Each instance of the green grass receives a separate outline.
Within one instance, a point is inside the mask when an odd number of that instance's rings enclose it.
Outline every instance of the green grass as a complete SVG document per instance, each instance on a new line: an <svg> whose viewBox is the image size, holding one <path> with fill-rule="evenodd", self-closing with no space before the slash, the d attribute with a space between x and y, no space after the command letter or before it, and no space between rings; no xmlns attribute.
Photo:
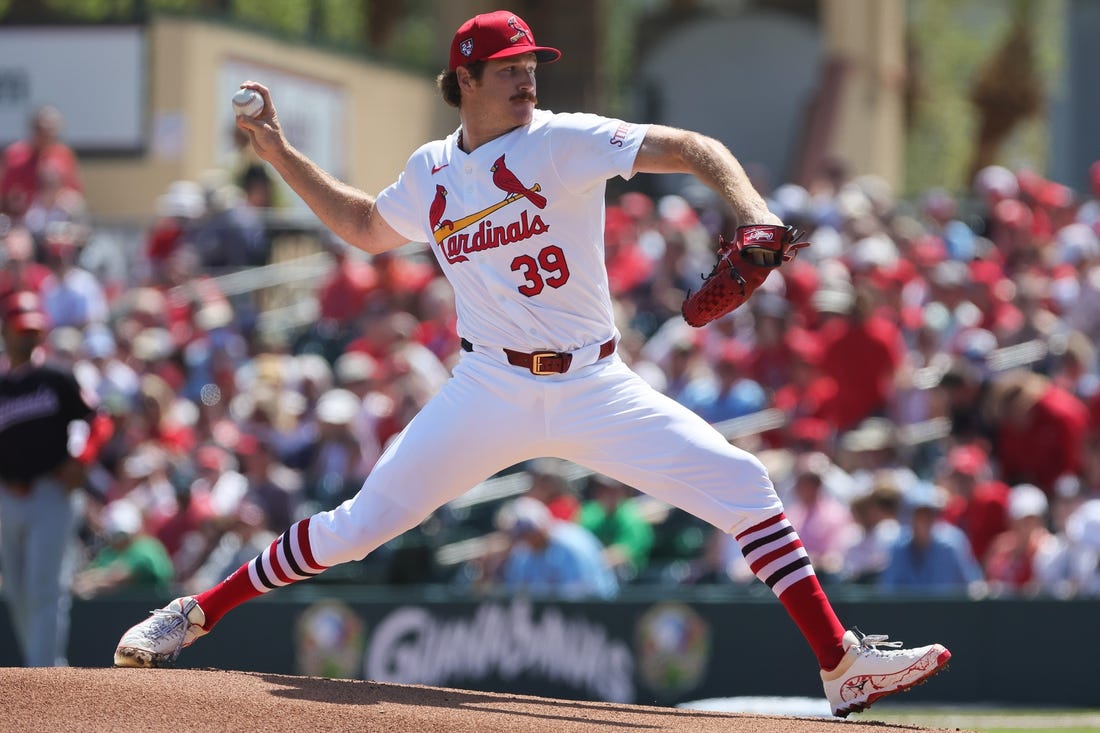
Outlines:
<svg viewBox="0 0 1100 733"><path fill-rule="evenodd" d="M976 733L1097 733L1100 729L1100 710L1082 709L1023 709L972 707L917 707L878 708L852 718L861 721L878 721L950 730L972 731Z"/></svg>

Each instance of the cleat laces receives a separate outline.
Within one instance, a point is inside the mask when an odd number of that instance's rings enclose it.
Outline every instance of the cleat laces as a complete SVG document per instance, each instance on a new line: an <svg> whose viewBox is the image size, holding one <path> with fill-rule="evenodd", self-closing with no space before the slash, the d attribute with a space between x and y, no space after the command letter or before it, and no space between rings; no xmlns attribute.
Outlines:
<svg viewBox="0 0 1100 733"><path fill-rule="evenodd" d="M186 634L186 627L189 622L183 613L162 608L151 611L152 618L148 627L140 630L141 637L154 645L159 641L168 637L182 628L176 647L168 656L173 659L181 651Z"/></svg>
<svg viewBox="0 0 1100 733"><path fill-rule="evenodd" d="M856 632L860 635L859 646L859 653L869 653L877 656L886 657L890 653L878 647L884 647L894 649L901 648L904 642L898 641L888 641L889 635L875 634L870 635L861 633L857 628Z"/></svg>

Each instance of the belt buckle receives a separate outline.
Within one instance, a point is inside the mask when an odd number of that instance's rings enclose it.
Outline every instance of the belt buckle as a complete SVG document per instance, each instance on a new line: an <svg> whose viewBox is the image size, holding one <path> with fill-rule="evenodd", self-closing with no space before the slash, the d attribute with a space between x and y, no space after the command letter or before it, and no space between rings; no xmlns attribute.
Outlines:
<svg viewBox="0 0 1100 733"><path fill-rule="evenodd" d="M530 371L535 375L541 376L562 373L559 371L544 369L542 365L543 359L552 358L556 358L560 359L562 355L560 353L547 351L535 352L531 354L531 364Z"/></svg>

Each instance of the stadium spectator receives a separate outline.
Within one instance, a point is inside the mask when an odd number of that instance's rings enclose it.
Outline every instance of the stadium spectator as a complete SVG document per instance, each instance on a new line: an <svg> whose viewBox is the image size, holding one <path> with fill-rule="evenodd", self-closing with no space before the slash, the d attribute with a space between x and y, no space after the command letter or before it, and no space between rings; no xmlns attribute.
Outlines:
<svg viewBox="0 0 1100 733"><path fill-rule="evenodd" d="M92 598L128 590L143 590L159 596L170 592L174 574L171 560L160 541L145 533L142 528L142 511L127 499L112 501L103 508L101 515L101 532L105 543L73 581L73 593L81 598Z"/></svg>
<svg viewBox="0 0 1100 733"><path fill-rule="evenodd" d="M1048 378L1033 372L1020 371L1000 377L994 384L991 400L996 429L996 453L1003 479L1009 483L1033 483L1049 495L1056 479L1063 475L1076 473L1080 468L1089 422L1087 408L1077 397L1052 383Z"/></svg>
<svg viewBox="0 0 1100 733"><path fill-rule="evenodd" d="M567 475L567 463L561 459L551 458L542 458L529 462L528 469L531 479L531 484L525 495L543 502L548 508L555 519L566 521L576 521L581 510L581 503Z"/></svg>
<svg viewBox="0 0 1100 733"><path fill-rule="evenodd" d="M996 429L989 405L992 384L988 368L984 364L962 356L955 356L935 387L938 393L932 400L941 405L940 412L950 420L950 438L960 443L974 443L992 450L995 439Z"/></svg>
<svg viewBox="0 0 1100 733"><path fill-rule="evenodd" d="M721 422L760 411L767 406L767 397L761 385L749 377L749 349L736 341L728 341L713 362L711 375L691 381L681 394L679 401L711 423Z"/></svg>
<svg viewBox="0 0 1100 733"><path fill-rule="evenodd" d="M370 261L377 275L377 285L368 299L366 307L368 311L413 311L423 289L436 277L438 270L433 259L431 263L396 254L391 251L373 255Z"/></svg>
<svg viewBox="0 0 1100 733"><path fill-rule="evenodd" d="M378 361L391 379L399 375L410 375L433 395L449 377L449 372L435 353L415 339L418 326L418 319L408 311L395 311L384 315L371 318L362 336L349 343L347 350L365 352Z"/></svg>
<svg viewBox="0 0 1100 733"><path fill-rule="evenodd" d="M510 536L511 544L501 569L501 583L507 590L536 596L574 599L587 597L608 598L615 596L619 590L616 576L605 564L600 543L590 531L574 523L554 519L544 503L529 497L520 497L502 507L497 518L497 527Z"/></svg>
<svg viewBox="0 0 1100 733"><path fill-rule="evenodd" d="M109 314L106 293L95 275L79 266L78 259L89 235L88 227L69 223L55 223L44 232L44 249L51 274L44 279L41 285L41 292L45 307L55 327L70 326L82 329L91 324L105 322Z"/></svg>
<svg viewBox="0 0 1100 733"><path fill-rule="evenodd" d="M920 481L907 456L908 447L901 444L898 426L886 418L867 418L857 427L838 436L835 452L835 463L852 478L846 491L836 493L837 497L848 501L856 490L872 486L877 479L884 475L889 475L902 493L906 494Z"/></svg>
<svg viewBox="0 0 1100 733"><path fill-rule="evenodd" d="M452 286L445 277L437 276L422 290L416 311L419 321L412 338L429 349L448 369L459 352L460 346L460 339L457 332L457 315L455 310Z"/></svg>
<svg viewBox="0 0 1100 733"><path fill-rule="evenodd" d="M247 501L257 506L262 511L267 530L281 528L296 520L303 511L302 504L304 498L304 476L302 472L291 469L281 462L275 454L272 446L268 440L246 433L242 437L237 449L241 459L242 473L247 481L247 489L242 501Z"/></svg>
<svg viewBox="0 0 1100 733"><path fill-rule="evenodd" d="M267 548L278 535L266 528L267 523L261 509L251 502L241 502L236 512L224 521L229 525L224 532L216 532L208 547L202 547L201 564L191 572L180 575L183 590L189 592L212 586L226 577L242 563Z"/></svg>
<svg viewBox="0 0 1100 733"><path fill-rule="evenodd" d="M886 475L877 479L869 491L853 496L849 506L852 517L857 527L854 533L847 534L839 576L839 580L859 585L874 585L889 563L892 551L900 536L901 528L898 518L901 501L901 492L895 485L891 476Z"/></svg>
<svg viewBox="0 0 1100 733"><path fill-rule="evenodd" d="M138 372L119 357L118 344L111 328L106 324L92 324L83 331L82 357L73 368L82 385L97 396L108 409L114 412L125 412L133 408L140 390L140 378Z"/></svg>
<svg viewBox="0 0 1100 733"><path fill-rule="evenodd" d="M1098 390L1096 348L1089 338L1079 331L1071 331L1062 335L1058 342L1064 347L1060 354L1053 355L1048 375L1055 386L1068 392L1087 403Z"/></svg>
<svg viewBox="0 0 1100 733"><path fill-rule="evenodd" d="M177 575L185 577L184 572L189 569L186 551L194 543L195 537L205 531L206 525L217 516L210 492L205 484L193 480L190 467L185 468L170 465L168 481L175 491L175 507L170 511L153 509L145 514L144 526L147 532L161 542L172 561ZM216 481L221 472L228 468L228 456L223 449L211 445L204 445L196 451L194 471L211 477L211 481Z"/></svg>
<svg viewBox="0 0 1100 733"><path fill-rule="evenodd" d="M184 455L194 447L196 440L193 428L180 419L180 414L174 409L178 402L177 392L167 381L149 370L152 366L153 360L145 360L146 366L145 372L141 379L136 415L132 426L141 441L147 440L169 454L180 456Z"/></svg>
<svg viewBox="0 0 1100 733"><path fill-rule="evenodd" d="M653 275L654 263L652 258L640 245L637 221L620 206L607 206L605 220L605 257L608 270L608 282L613 298L621 299L645 285Z"/></svg>
<svg viewBox="0 0 1100 733"><path fill-rule="evenodd" d="M145 440L134 445L121 464L118 480L106 498L111 501L124 499L141 513L143 525L146 516L171 517L179 508L175 487L169 479L170 467L168 453L154 441Z"/></svg>
<svg viewBox="0 0 1100 733"><path fill-rule="evenodd" d="M838 386L835 379L823 373L820 368L822 356L822 341L816 333L804 328L794 327L786 332L783 341L789 375L788 380L774 392L773 406L783 411L788 416L788 424L792 429L799 420L807 418L820 422L829 433L835 432L839 427L835 412L838 394Z"/></svg>
<svg viewBox="0 0 1100 733"><path fill-rule="evenodd" d="M323 250L333 259L333 267L319 285L316 291L320 310L318 328L333 338L348 340L352 337L352 326L363 310L371 292L376 287L378 279L373 265L348 245L332 236L322 236Z"/></svg>
<svg viewBox="0 0 1100 733"><path fill-rule="evenodd" d="M894 375L901 364L904 346L898 327L885 318L873 312L873 299L867 291L858 291L855 295L847 317L831 320L823 327L824 345L821 366L823 373L833 379L838 387L835 412L838 427L842 430L850 429L867 417L885 415L892 393Z"/></svg>
<svg viewBox="0 0 1100 733"><path fill-rule="evenodd" d="M601 474L592 474L588 479L586 491L587 498L582 504L575 521L594 535L603 546L603 562L623 581L628 581L638 576L646 567L654 542L654 528L639 511L637 503L630 501L635 492L627 485Z"/></svg>
<svg viewBox="0 0 1100 733"><path fill-rule="evenodd" d="M28 291L41 294L42 284L51 273L49 268L35 259L35 243L29 230L19 225L12 226L5 217L0 216L0 236L3 240L2 257L0 261L0 300L13 292Z"/></svg>
<svg viewBox="0 0 1100 733"><path fill-rule="evenodd" d="M940 483L949 490L949 497L942 515L943 520L956 526L963 531L969 541L972 552L979 562L983 562L994 538L1009 529L1009 487L1003 482L995 479L988 455L981 447L975 444L964 444L953 448L946 457L944 474Z"/></svg>
<svg viewBox="0 0 1100 733"><path fill-rule="evenodd" d="M240 268L268 264L269 246L264 216L268 204L265 196L257 194L256 184L249 182L255 189L251 196L248 191L213 174L204 193L204 216L193 224L187 240L197 252L204 267L210 269Z"/></svg>
<svg viewBox="0 0 1100 733"><path fill-rule="evenodd" d="M856 530L849 508L834 496L826 485L826 480L831 464L827 456L817 453L809 453L798 457L794 470L794 483L790 495L785 500L787 517L797 532L817 572L827 577L840 573L843 563L845 544Z"/></svg>
<svg viewBox="0 0 1100 733"><path fill-rule="evenodd" d="M348 352L338 357L333 368L336 386L349 391L359 399L360 406L350 425L350 430L358 441L362 464L367 471L373 465L381 454L380 423L392 413L394 406L391 399L378 390L382 382L379 364L375 359L363 352Z"/></svg>
<svg viewBox="0 0 1100 733"><path fill-rule="evenodd" d="M83 193L65 181L65 173L55 161L45 161L39 165L37 173L38 177L37 189L22 218L23 225L30 231L37 241L43 241L49 228L56 225L70 223L87 226L87 204Z"/></svg>
<svg viewBox="0 0 1100 733"><path fill-rule="evenodd" d="M882 590L934 593L962 593L982 579L982 571L972 554L968 542L960 530L939 520L945 503L944 490L931 484L922 483L909 490L904 497L912 513L908 525L904 528L891 554L890 560L879 579L878 585Z"/></svg>
<svg viewBox="0 0 1100 733"><path fill-rule="evenodd" d="M145 253L151 275L156 276L159 266L182 248L188 246L193 229L206 213L206 200L201 185L193 181L180 180L172 183L165 192L157 198L155 211L156 219L145 235Z"/></svg>
<svg viewBox="0 0 1100 733"><path fill-rule="evenodd" d="M3 152L3 163L0 167L0 214L6 214L17 222L21 220L40 192L42 171L49 170L48 176L56 176L60 186L78 193L83 191L78 160L73 150L60 139L65 119L56 107L47 105L35 110L29 121L27 138L11 143Z"/></svg>
<svg viewBox="0 0 1100 733"><path fill-rule="evenodd" d="M327 391L317 404L316 417L318 429L312 447L312 455L305 473L306 495L323 507L334 507L353 495L358 489L366 472L359 442L351 426L361 409L361 400L351 391L339 388Z"/></svg>
<svg viewBox="0 0 1100 733"><path fill-rule="evenodd" d="M667 355L667 359L663 365L667 376L666 381L666 394L678 401L682 401L690 385L694 380L705 377L710 372L710 368L697 343L692 338L680 338L670 345Z"/></svg>
<svg viewBox="0 0 1100 733"><path fill-rule="evenodd" d="M1065 532L1056 534L1053 542L1047 542L1038 549L1035 557L1034 570L1039 586L1044 592L1059 598L1086 597L1100 597L1100 499L1093 499L1083 503L1067 518Z"/></svg>
<svg viewBox="0 0 1100 733"><path fill-rule="evenodd" d="M1047 527L1049 506L1046 494L1036 486L1029 484L1013 486L1009 495L1008 510L1011 527L994 538L983 563L985 577L993 591L1014 594L1031 593L1034 583L1034 563L1037 552L1052 539Z"/></svg>
<svg viewBox="0 0 1100 733"><path fill-rule="evenodd" d="M791 306L787 297L765 290L750 302L753 319L753 343L747 354L749 376L772 395L790 381L792 371L790 366L791 356L787 333L801 330L791 312Z"/></svg>

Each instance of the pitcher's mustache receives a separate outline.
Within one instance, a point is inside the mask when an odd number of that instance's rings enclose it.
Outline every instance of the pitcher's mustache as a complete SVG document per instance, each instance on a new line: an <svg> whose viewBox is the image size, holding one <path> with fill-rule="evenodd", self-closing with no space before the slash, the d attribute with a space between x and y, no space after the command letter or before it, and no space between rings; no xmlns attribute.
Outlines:
<svg viewBox="0 0 1100 733"><path fill-rule="evenodd" d="M529 92L522 92L515 95L511 98L511 101L529 101L534 104L538 103L537 95Z"/></svg>

